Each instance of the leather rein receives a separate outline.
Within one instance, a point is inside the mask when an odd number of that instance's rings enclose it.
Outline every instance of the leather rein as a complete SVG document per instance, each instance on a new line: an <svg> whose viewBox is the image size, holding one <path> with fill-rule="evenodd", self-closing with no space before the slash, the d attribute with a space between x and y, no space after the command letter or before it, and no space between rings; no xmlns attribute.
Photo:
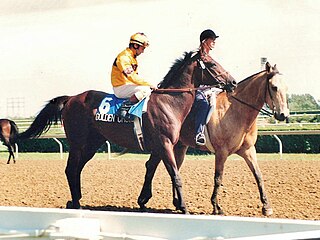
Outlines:
<svg viewBox="0 0 320 240"><path fill-rule="evenodd" d="M232 95L232 99L233 98L239 102L261 113L270 116L268 117L272 117L273 115L273 113L263 108L259 109L252 105L246 102L245 102L238 98ZM270 87L271 86L267 83L265 93L265 100L267 96L267 93L269 93L269 95L273 105L274 105L274 101L271 93ZM269 78L267 77L267 81L271 78Z"/></svg>

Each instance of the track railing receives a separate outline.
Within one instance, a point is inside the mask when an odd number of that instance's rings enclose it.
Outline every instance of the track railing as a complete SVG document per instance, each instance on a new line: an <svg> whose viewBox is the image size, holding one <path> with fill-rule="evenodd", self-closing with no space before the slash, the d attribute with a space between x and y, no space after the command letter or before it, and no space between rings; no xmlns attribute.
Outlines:
<svg viewBox="0 0 320 240"><path fill-rule="evenodd" d="M273 136L277 141L279 145L279 150L280 158L282 158L282 142L278 136L285 135L320 135L320 123L278 123L274 124L266 123L262 123L258 121L258 135L266 135ZM59 146L60 154L60 158L63 159L63 146L59 139L66 138L64 130L61 124L52 125L50 129L46 133L42 134L39 138L46 139L53 139ZM34 119L18 119L14 120L19 128L19 132L23 132L30 126ZM110 142L106 141L108 152L108 159L112 158L111 157L111 147ZM293 130L274 130L274 129L287 127L289 126L295 129ZM272 128L272 130L264 130L267 128ZM309 130L306 128L311 128L314 130Z"/></svg>

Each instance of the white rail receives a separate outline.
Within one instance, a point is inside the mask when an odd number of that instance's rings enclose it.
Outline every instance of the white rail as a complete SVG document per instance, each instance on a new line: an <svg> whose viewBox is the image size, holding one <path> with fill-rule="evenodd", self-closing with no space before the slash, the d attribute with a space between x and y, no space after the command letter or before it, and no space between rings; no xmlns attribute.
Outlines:
<svg viewBox="0 0 320 240"><path fill-rule="evenodd" d="M311 239L320 239L320 221L279 219L263 218L220 216L198 215L187 215L148 213L119 212L105 211L75 210L47 208L7 207L0 207L0 238L10 239L29 239L37 237L44 239L134 239L138 240L181 239L240 239L245 240L268 239L272 240Z"/></svg>

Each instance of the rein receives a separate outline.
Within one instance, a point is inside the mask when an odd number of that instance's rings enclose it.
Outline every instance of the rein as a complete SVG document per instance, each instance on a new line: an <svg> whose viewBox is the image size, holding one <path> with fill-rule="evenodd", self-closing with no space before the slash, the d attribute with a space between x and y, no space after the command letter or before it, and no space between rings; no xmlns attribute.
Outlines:
<svg viewBox="0 0 320 240"><path fill-rule="evenodd" d="M215 87L215 85L210 85L212 86L206 86L194 88L181 88L163 89L154 89L153 92L158 93L183 93L187 92L191 93L198 90L204 90L209 89L213 87ZM228 78L229 76L229 72L227 71L225 71L219 74L214 73L209 69L207 68L201 59L197 59L197 60L200 65L202 70L202 74L201 75L203 79L203 71L206 70L213 79L217 82L216 86L222 86L226 84L218 79L218 78L222 76L224 74L228 74Z"/></svg>
<svg viewBox="0 0 320 240"><path fill-rule="evenodd" d="M232 95L232 99L233 98L239 102L261 113L270 117L274 116L273 115L273 113L263 108L259 109L252 105L246 102L245 102L238 98ZM273 99L270 91L270 87L268 83L267 83L265 95L265 99L268 91L270 96L270 97L273 104ZM268 81L268 78L267 79Z"/></svg>
<svg viewBox="0 0 320 240"><path fill-rule="evenodd" d="M233 98L239 102L247 106L252 108L257 111L261 113L269 116L270 117L274 116L273 115L270 111L267 110L262 108L263 109L259 109L252 105L247 103L232 95L232 99Z"/></svg>
<svg viewBox="0 0 320 240"><path fill-rule="evenodd" d="M189 88L180 88L164 89L155 89L151 92L160 93L182 93L189 92L191 93L198 90L204 90L214 87L212 86L203 86L205 87Z"/></svg>

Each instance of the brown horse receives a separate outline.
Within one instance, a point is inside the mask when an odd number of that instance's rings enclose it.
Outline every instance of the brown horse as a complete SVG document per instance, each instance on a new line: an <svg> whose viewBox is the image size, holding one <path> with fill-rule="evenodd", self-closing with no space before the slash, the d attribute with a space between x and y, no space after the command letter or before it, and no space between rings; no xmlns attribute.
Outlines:
<svg viewBox="0 0 320 240"><path fill-rule="evenodd" d="M214 187L211 200L214 214L224 214L217 200L218 191L221 185L225 162L228 156L235 153L244 158L254 176L258 186L261 200L263 205L262 211L264 215L272 215L272 209L265 191L261 173L258 166L255 145L257 138L257 117L264 104L267 103L274 113L274 117L278 120L283 121L288 117L289 111L286 98L287 88L276 66L273 67L267 62L266 70L253 75L240 82L234 92L230 94L224 93L218 94L216 108L207 126L207 136L209 145L200 148L203 150L215 152L215 166ZM182 127L179 142L174 146L174 150L177 167L179 170L184 159L188 146L195 147L194 136L194 115L192 110ZM142 209L152 196L151 189L152 178L161 159L159 155L153 154L146 164L147 171L145 178L145 182L138 200L138 203ZM173 188L173 202L177 201L175 190Z"/></svg>
<svg viewBox="0 0 320 240"><path fill-rule="evenodd" d="M159 89L167 89L153 92L149 98L148 105L148 110L142 117L146 148L161 158L165 163L171 177L173 185L177 194L176 208L186 213L186 207L182 197L180 174L177 167L173 149L175 145L178 141L182 124L190 111L195 97L195 90L200 84L215 85L230 83L231 85L235 83L234 79L218 64L213 59L202 56L197 52L190 52L185 54L184 59L178 59L172 67L159 86ZM129 122L121 123L117 120L111 123L108 123L95 121L95 113L98 106L105 96L104 92L88 91L72 97L66 96L59 97L52 99L38 115L30 127L30 128L20 135L20 139L38 136L51 125L52 121L59 119L62 112L62 116L65 132L70 146L70 150L66 170L66 174L71 193L72 201L67 202L67 208L80 208L81 190L81 185L80 178L81 172L86 163L92 158L99 147L107 140L130 149L139 149L139 145L133 133L133 124Z"/></svg>
<svg viewBox="0 0 320 240"><path fill-rule="evenodd" d="M8 149L9 153L9 157L7 163L8 164L10 163L11 157L13 158L13 162L16 163L14 152L15 150L16 139L18 132L18 128L14 121L7 119L0 119L0 138L1 140Z"/></svg>

